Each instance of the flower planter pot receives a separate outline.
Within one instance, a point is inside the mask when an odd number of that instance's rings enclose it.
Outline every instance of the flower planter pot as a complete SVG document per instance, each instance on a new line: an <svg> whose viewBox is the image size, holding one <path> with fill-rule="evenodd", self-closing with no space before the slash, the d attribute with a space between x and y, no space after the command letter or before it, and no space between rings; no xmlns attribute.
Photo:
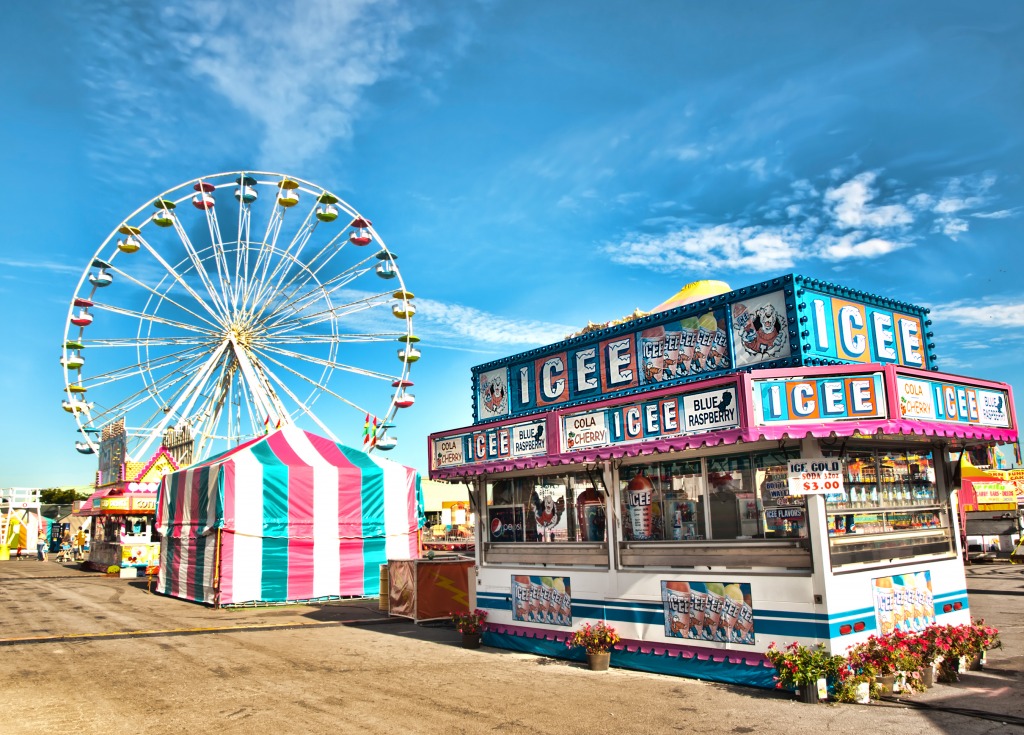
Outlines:
<svg viewBox="0 0 1024 735"><path fill-rule="evenodd" d="M809 704L818 704L820 699L817 684L809 683L801 686L801 687L797 692L798 701Z"/></svg>
<svg viewBox="0 0 1024 735"><path fill-rule="evenodd" d="M878 684L880 696L892 696L895 691L895 675L891 674L889 675L882 675L877 677L876 682Z"/></svg>
<svg viewBox="0 0 1024 735"><path fill-rule="evenodd" d="M608 670L610 662L610 652L604 651L605 652L587 653L587 661L589 669L595 671L604 671Z"/></svg>
<svg viewBox="0 0 1024 735"><path fill-rule="evenodd" d="M944 659L939 663L937 671L937 681L944 683L955 683L959 681L958 663L956 659Z"/></svg>
<svg viewBox="0 0 1024 735"><path fill-rule="evenodd" d="M985 654L983 651L981 654L977 654L972 657L968 658L967 666L968 670L973 671L983 670L985 662Z"/></svg>
<svg viewBox="0 0 1024 735"><path fill-rule="evenodd" d="M481 647L481 633L462 633L462 647L469 649L477 649Z"/></svg>
<svg viewBox="0 0 1024 735"><path fill-rule="evenodd" d="M934 686L935 680L935 670L936 668L934 664L925 665L921 670L921 681L925 688L930 688Z"/></svg>

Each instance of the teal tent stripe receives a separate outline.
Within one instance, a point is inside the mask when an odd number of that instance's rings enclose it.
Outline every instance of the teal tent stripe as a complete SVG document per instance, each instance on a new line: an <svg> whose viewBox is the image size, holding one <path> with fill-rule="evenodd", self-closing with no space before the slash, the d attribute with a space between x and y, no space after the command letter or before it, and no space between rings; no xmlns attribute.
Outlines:
<svg viewBox="0 0 1024 735"><path fill-rule="evenodd" d="M207 511L209 500L209 492L208 488L210 473L210 467L203 467L199 472L199 484L193 533L196 537L195 551L194 552L192 581L197 599L205 602L206 574L206 566L205 553L208 537L202 532L208 525Z"/></svg>
<svg viewBox="0 0 1024 735"><path fill-rule="evenodd" d="M384 504L384 470L365 453L339 444L338 448L353 465L360 468L362 479L361 495L363 552L363 588L365 594L374 594L374 590L380 591L380 565L386 563L386 546Z"/></svg>
<svg viewBox="0 0 1024 735"><path fill-rule="evenodd" d="M169 595L181 570L176 569L177 559L175 552L177 543L182 539L173 537L177 528L179 535L181 530L176 527L175 520L179 498L181 494L181 484L185 475L184 471L168 476L169 486L167 495L168 499L166 513L167 536L163 541L163 553L164 577L165 583L160 592Z"/></svg>
<svg viewBox="0 0 1024 735"><path fill-rule="evenodd" d="M263 530L261 600L268 602L288 600L288 584L289 562L288 554L289 540L288 510L289 506L289 472L287 466L282 464L265 441L253 444L249 450L263 466Z"/></svg>

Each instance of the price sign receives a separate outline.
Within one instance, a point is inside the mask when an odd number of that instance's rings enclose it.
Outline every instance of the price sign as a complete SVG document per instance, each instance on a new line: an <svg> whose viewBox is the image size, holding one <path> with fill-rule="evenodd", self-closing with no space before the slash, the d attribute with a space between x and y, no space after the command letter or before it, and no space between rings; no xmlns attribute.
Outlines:
<svg viewBox="0 0 1024 735"><path fill-rule="evenodd" d="M841 460L832 458L812 458L804 459L788 460L788 481L790 495L829 494L841 493L843 489L843 476Z"/></svg>

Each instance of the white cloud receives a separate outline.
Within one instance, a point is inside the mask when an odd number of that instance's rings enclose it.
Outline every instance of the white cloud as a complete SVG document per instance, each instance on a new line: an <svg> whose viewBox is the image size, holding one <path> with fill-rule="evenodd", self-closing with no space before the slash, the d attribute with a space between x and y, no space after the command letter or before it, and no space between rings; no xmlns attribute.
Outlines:
<svg viewBox="0 0 1024 735"><path fill-rule="evenodd" d="M696 160L702 158L705 154L701 149L694 145L688 145L667 150L668 156L684 162Z"/></svg>
<svg viewBox="0 0 1024 735"><path fill-rule="evenodd" d="M483 343L494 345L524 346L549 344L563 339L578 328L570 326L534 320L517 320L505 318L470 307L417 298L417 329L425 335L432 334L432 338L445 338L465 344L469 347Z"/></svg>
<svg viewBox="0 0 1024 735"><path fill-rule="evenodd" d="M7 258L0 258L0 266L22 270L33 270L52 273L81 275L92 258L85 260L79 264L70 264L47 261L30 260L26 261Z"/></svg>
<svg viewBox="0 0 1024 735"><path fill-rule="evenodd" d="M978 212L971 215L972 217L984 219L1003 219L1017 216L1021 213L1021 208L1017 207L1016 208L999 210L991 212Z"/></svg>
<svg viewBox="0 0 1024 735"><path fill-rule="evenodd" d="M947 218L941 218L936 222L935 231L940 232L956 242L958 235L968 231L968 223L963 219L956 217L951 217Z"/></svg>
<svg viewBox="0 0 1024 735"><path fill-rule="evenodd" d="M931 316L935 322L949 322L956 325L973 329L991 327L1024 327L1024 301L1017 300L1000 302L991 299L981 303L972 301L956 301L931 307Z"/></svg>
<svg viewBox="0 0 1024 735"><path fill-rule="evenodd" d="M871 206L871 202L878 196L878 190L873 186L878 173L869 171L861 173L837 187L828 189L824 197L825 201L832 209L836 224L844 229L859 228L890 228L908 225L913 222L913 216L907 207L901 204Z"/></svg>
<svg viewBox="0 0 1024 735"><path fill-rule="evenodd" d="M872 238L858 242L855 235L842 237L822 248L821 254L824 259L838 261L852 259L874 259L909 246L909 243L901 243L879 238Z"/></svg>
<svg viewBox="0 0 1024 735"><path fill-rule="evenodd" d="M731 171L745 170L749 172L755 180L762 181L768 179L768 163L766 157L759 157L738 162L726 164L726 168ZM772 174L778 171L773 169Z"/></svg>
<svg viewBox="0 0 1024 735"><path fill-rule="evenodd" d="M641 266L668 272L692 271L710 271L723 268L759 272L792 267L799 252L783 228L747 227L732 225L717 225L702 227L687 227L662 235L637 234L622 243L605 245L603 249L617 263Z"/></svg>

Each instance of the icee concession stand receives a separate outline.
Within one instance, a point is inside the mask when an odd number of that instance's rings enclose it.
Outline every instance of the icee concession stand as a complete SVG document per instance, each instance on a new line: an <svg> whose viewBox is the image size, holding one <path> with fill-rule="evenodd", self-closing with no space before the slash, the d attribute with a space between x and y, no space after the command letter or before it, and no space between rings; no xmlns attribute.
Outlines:
<svg viewBox="0 0 1024 735"><path fill-rule="evenodd" d="M581 623L605 620L623 637L610 658L615 666L772 688L774 670L763 654L771 642L823 643L838 653L874 633L970 620L955 502L955 466L963 448L1017 440L1011 390L1004 384L937 372L931 324L923 308L796 275L789 275L602 329L473 368L474 425L430 435L431 479L467 483L478 517L476 604L489 611L486 645L582 660L582 649L567 649L563 642Z"/></svg>

